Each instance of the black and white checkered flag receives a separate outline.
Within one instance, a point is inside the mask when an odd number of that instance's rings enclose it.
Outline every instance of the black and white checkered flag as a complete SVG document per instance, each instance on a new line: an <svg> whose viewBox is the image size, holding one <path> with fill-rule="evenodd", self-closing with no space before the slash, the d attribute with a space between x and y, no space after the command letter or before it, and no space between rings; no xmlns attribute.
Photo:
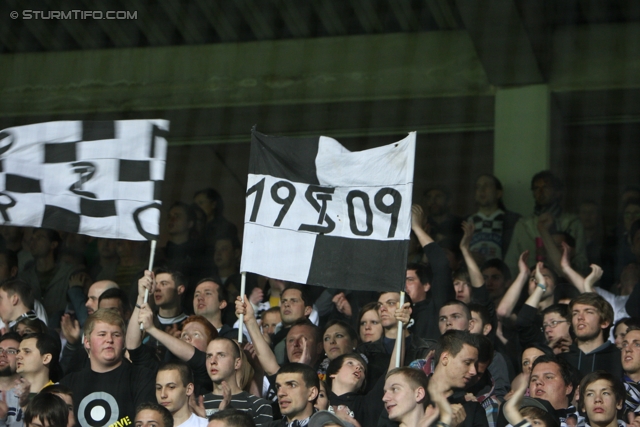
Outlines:
<svg viewBox="0 0 640 427"><path fill-rule="evenodd" d="M252 140L241 270L279 279L334 288L369 290L403 290L411 222L411 204L415 150L415 132L393 144L359 152L351 152L330 137L302 138L271 137L253 131Z"/></svg>
<svg viewBox="0 0 640 427"><path fill-rule="evenodd" d="M51 122L10 128L0 131L0 216L5 225L42 227L106 238L119 238L131 240L155 240L159 233L160 203L160 189L164 176L169 122L164 120L95 121L69 121Z"/></svg>

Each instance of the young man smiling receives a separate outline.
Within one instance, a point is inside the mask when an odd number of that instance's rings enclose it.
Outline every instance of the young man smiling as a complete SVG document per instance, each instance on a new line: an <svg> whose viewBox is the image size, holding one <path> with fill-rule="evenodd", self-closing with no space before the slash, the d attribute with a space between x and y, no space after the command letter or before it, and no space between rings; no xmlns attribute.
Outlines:
<svg viewBox="0 0 640 427"><path fill-rule="evenodd" d="M454 413L461 413L462 408L466 414L463 420L456 417L457 421L451 426L472 427L488 427L485 411L479 403L466 400L464 388L468 386L477 374L476 366L478 359L478 339L467 331L455 330L447 330L438 340L433 358L435 362L435 367L432 372L430 364L423 365L422 370L429 376L429 383L434 380L440 393L450 402ZM393 424L386 420L378 425L392 426ZM390 411L387 404L387 410L390 417L394 416L394 411ZM387 417L384 411L381 418Z"/></svg>
<svg viewBox="0 0 640 427"><path fill-rule="evenodd" d="M392 369L387 375L384 388L385 392L383 398L384 403L390 420L400 423L400 427L411 427L418 426L419 421L423 418L425 414L426 404L429 398L427 391L429 382L423 371L416 369L405 367Z"/></svg>

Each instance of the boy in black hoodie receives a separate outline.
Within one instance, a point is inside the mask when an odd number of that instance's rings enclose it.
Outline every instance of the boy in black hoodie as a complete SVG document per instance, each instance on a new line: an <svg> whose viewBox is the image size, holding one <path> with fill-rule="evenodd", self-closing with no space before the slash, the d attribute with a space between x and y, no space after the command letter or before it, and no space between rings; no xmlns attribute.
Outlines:
<svg viewBox="0 0 640 427"><path fill-rule="evenodd" d="M571 301L569 308L572 321L572 325L576 338L568 353L563 353L559 356L566 360L579 371L581 376L596 370L606 370L618 378L622 378L621 352L615 345L606 339L609 335L609 330L613 322L614 313L612 307L606 300L596 293L582 293Z"/></svg>

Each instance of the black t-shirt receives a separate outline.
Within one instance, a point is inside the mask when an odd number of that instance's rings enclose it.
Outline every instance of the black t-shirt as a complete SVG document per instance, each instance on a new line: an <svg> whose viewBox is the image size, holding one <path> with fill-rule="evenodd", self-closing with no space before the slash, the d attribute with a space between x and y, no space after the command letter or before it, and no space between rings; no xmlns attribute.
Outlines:
<svg viewBox="0 0 640 427"><path fill-rule="evenodd" d="M107 427L119 422L119 425L126 426L133 424L135 417L135 410L138 405L145 402L156 402L155 389L155 373L148 369L140 366L133 367L128 361L124 360L122 364L114 370L104 373L97 373L88 368L68 375L59 382L73 391L74 408L78 424L82 427Z"/></svg>

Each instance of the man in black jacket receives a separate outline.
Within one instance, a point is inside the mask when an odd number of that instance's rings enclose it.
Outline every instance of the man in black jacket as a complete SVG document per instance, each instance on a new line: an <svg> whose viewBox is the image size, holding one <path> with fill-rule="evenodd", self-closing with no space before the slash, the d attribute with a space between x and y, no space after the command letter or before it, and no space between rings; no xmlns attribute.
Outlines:
<svg viewBox="0 0 640 427"><path fill-rule="evenodd" d="M582 376L597 370L606 370L618 378L622 377L621 352L614 344L607 340L614 316L612 307L606 300L596 293L583 293L572 300L569 306L573 330L576 336L575 343L570 347L569 352L560 355L579 371Z"/></svg>
<svg viewBox="0 0 640 427"><path fill-rule="evenodd" d="M448 260L443 250L422 227L424 213L420 206L414 205L412 209L412 229L419 241L424 253L428 259L431 272L431 278L428 274L428 269L423 269L417 264L408 265L405 287L407 292L413 300L412 317L415 321L414 326L410 328L411 333L421 338L429 340L437 340L440 335L438 327L438 315L439 309L445 302L456 298L452 282L450 269Z"/></svg>

